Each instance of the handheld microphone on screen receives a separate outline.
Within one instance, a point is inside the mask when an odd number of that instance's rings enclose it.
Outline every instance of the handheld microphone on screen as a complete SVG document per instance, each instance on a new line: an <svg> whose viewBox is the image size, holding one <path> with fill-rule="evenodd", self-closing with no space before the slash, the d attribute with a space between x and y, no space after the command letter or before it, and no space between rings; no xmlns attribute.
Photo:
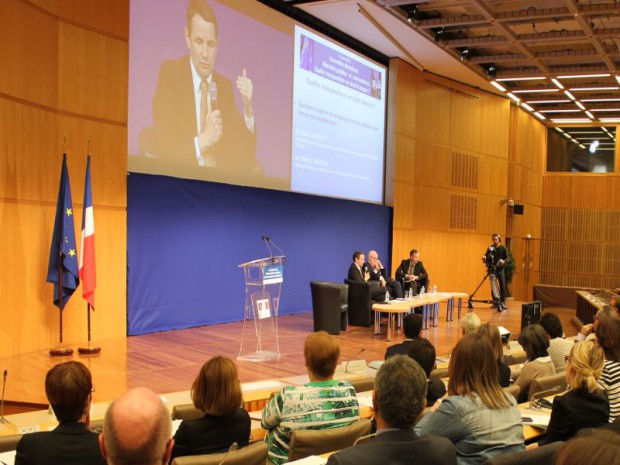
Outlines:
<svg viewBox="0 0 620 465"><path fill-rule="evenodd" d="M7 422L9 421L4 418L4 407L5 391L6 383L8 372L9 371L5 369L3 373L3 379L2 394L0 408L0 423L9 423Z"/></svg>
<svg viewBox="0 0 620 465"><path fill-rule="evenodd" d="M214 111L218 109L218 95L217 84L212 80L208 85L208 90L211 103L211 110Z"/></svg>
<svg viewBox="0 0 620 465"><path fill-rule="evenodd" d="M233 442L229 448L225 455L219 463L218 465L223 465L226 460L231 453L237 450L238 450L239 446L237 442Z"/></svg>
<svg viewBox="0 0 620 465"><path fill-rule="evenodd" d="M361 350L356 353L353 357L347 359L344 364L343 369L343 373L348 374L349 374L348 370L348 366L349 362L356 359L364 352L365 352L365 348L362 348Z"/></svg>

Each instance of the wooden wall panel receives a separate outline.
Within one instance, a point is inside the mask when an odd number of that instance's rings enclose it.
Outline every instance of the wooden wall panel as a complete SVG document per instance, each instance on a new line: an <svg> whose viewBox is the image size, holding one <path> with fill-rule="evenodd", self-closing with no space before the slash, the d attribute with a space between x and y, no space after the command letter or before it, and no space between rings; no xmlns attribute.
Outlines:
<svg viewBox="0 0 620 465"><path fill-rule="evenodd" d="M394 122L395 131L389 133L394 146L395 159L394 188L394 222L392 260L394 270L412 247L419 249L433 282L440 288L471 292L486 273L480 257L491 241L490 234L494 231L505 232L506 207L499 204L506 195L507 184L509 104L506 100L442 78L418 71L398 60L393 60L390 67L392 84L395 79L396 93L404 99L396 98L396 105L390 109L389 119ZM483 296L489 294L486 288L480 291Z"/></svg>
<svg viewBox="0 0 620 465"><path fill-rule="evenodd" d="M17 0L5 0L0 2L0 60L3 70L0 74L0 93L13 98L26 100L33 103L52 107L56 107L58 100L58 21L43 11Z"/></svg>
<svg viewBox="0 0 620 465"><path fill-rule="evenodd" d="M60 82L73 82L72 86L61 86L59 90L59 108L69 112L125 123L127 119L128 65L128 50L127 43L68 24L61 24L59 49L60 63Z"/></svg>
<svg viewBox="0 0 620 465"><path fill-rule="evenodd" d="M63 134L68 136L67 150L72 192L77 240L79 245L86 151L90 139L93 157L91 165L96 235L97 278L96 311L92 315L93 340L126 336L126 171L127 45L129 4L127 0L104 2L66 0L50 1L6 0L0 3L0 42L11 43L11 47L0 47L0 60L12 72L0 74L0 126L5 136L0 147L0 252L8 264L0 269L0 294L5 299L0 311L0 358L50 348L59 342L58 311L52 304L53 286L45 282L53 227L63 148ZM64 343L75 344L86 341L86 306L79 287L64 311ZM101 33L93 31L96 22Z"/></svg>

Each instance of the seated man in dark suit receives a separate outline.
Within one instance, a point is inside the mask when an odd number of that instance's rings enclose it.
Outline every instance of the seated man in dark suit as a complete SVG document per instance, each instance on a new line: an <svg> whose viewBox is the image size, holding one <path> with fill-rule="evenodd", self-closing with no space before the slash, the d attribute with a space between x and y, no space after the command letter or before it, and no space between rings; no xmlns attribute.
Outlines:
<svg viewBox="0 0 620 465"><path fill-rule="evenodd" d="M353 255L353 262L350 267L348 273L348 279L355 281L369 282L370 286L371 298L373 301L380 302L385 300L386 288L379 286L377 282L370 281L370 272L365 262L365 257L363 253L359 251L355 251Z"/></svg>
<svg viewBox="0 0 620 465"><path fill-rule="evenodd" d="M427 402L427 407L432 407L438 399L442 398L446 393L446 387L441 379L435 378L430 378L432 370L436 368L436 351L431 342L423 338L416 338L409 343L408 352L408 356L417 362L421 366L425 373L428 380L428 386L426 398Z"/></svg>
<svg viewBox="0 0 620 465"><path fill-rule="evenodd" d="M105 460L100 451L97 434L89 430L90 419L89 415L92 398L92 381L91 374L87 367L78 361L69 361L57 365L50 369L46 376L45 385L46 395L59 424L54 430L29 434L25 434L19 442L16 449L15 464L20 465L28 464L32 465L59 464L75 465L90 464L106 464Z"/></svg>
<svg viewBox="0 0 620 465"><path fill-rule="evenodd" d="M426 376L418 363L403 355L390 357L380 368L376 376L373 397L373 404L377 428L376 437L362 444L347 448L330 456L326 465L373 465L380 463L395 465L413 464L422 465L431 464L456 465L456 454L454 446L450 440L431 436L419 437L413 432L413 426L422 413L425 405L426 387Z"/></svg>
<svg viewBox="0 0 620 465"><path fill-rule="evenodd" d="M409 288L413 288L413 294L418 295L423 286L428 291L428 274L423 264L419 258L419 252L415 249L410 250L410 258L402 261L396 272L396 279L403 283L403 288L406 292Z"/></svg>
<svg viewBox="0 0 620 465"><path fill-rule="evenodd" d="M393 345L387 348L385 355L385 360L394 355L408 355L408 348L413 339L418 339L423 325L422 315L416 314L408 314L403 321L403 329L405 336L405 340L401 343Z"/></svg>
<svg viewBox="0 0 620 465"><path fill-rule="evenodd" d="M377 281L381 287L385 287L393 298L403 298L403 293L402 286L400 282L389 277L387 272L380 260L378 253L374 250L368 251L368 261L366 266L370 273L370 281Z"/></svg>

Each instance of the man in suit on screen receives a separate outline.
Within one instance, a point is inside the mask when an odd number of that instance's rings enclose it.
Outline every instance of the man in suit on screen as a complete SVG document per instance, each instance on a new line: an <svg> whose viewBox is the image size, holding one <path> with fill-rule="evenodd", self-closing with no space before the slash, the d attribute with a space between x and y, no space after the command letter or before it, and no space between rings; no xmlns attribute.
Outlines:
<svg viewBox="0 0 620 465"><path fill-rule="evenodd" d="M255 158L256 142L256 131L252 103L253 85L245 67L236 79L235 86L226 78L215 71L218 48L218 24L213 10L206 0L189 0L186 16L185 39L190 54L175 60L167 60L161 63L156 91L153 101L153 126L141 135L141 148L143 152L168 164L183 167L202 167L215 169L219 172L241 175L262 174L262 168ZM243 105L243 112L238 111L234 98L234 92L239 92Z"/></svg>

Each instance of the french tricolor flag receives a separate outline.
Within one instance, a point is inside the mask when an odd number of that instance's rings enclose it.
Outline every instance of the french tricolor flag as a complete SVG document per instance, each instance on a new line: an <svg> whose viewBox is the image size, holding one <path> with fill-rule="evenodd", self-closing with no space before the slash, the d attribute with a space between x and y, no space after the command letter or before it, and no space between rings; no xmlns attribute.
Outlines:
<svg viewBox="0 0 620 465"><path fill-rule="evenodd" d="M95 259L95 233L93 207L91 190L90 171L90 155L88 155L86 173L84 193L81 244L79 262L79 276L82 282L82 293L83 297L90 305L94 310L95 304L96 272Z"/></svg>

